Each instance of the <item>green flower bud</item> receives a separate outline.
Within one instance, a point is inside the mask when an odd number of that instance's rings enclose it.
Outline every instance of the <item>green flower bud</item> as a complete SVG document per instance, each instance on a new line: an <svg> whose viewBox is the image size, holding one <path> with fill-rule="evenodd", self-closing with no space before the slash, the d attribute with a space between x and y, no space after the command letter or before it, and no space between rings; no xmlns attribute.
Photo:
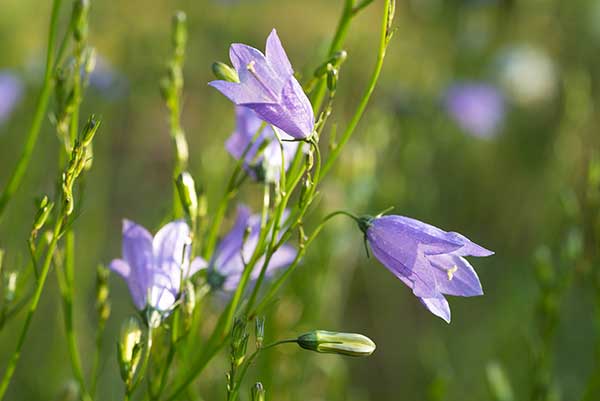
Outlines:
<svg viewBox="0 0 600 401"><path fill-rule="evenodd" d="M73 7L72 19L73 25L73 34L77 42L81 42L87 37L88 31L88 16L90 5L90 0L75 0Z"/></svg>
<svg viewBox="0 0 600 401"><path fill-rule="evenodd" d="M38 210L34 219L33 231L37 233L37 231L41 230L45 224L54 206L54 203L50 201L48 197L44 196L38 203Z"/></svg>
<svg viewBox="0 0 600 401"><path fill-rule="evenodd" d="M261 382L257 382L251 389L251 401L265 401L265 394L266 392Z"/></svg>
<svg viewBox="0 0 600 401"><path fill-rule="evenodd" d="M120 340L118 344L118 359L120 368L121 376L124 382L128 383L132 380L141 358L143 345L143 332L141 323L137 317L132 316L126 320L121 327Z"/></svg>
<svg viewBox="0 0 600 401"><path fill-rule="evenodd" d="M240 366L243 362L245 358L249 336L246 329L246 323L244 319L236 319L233 326L231 336L231 355L232 361L236 366Z"/></svg>
<svg viewBox="0 0 600 401"><path fill-rule="evenodd" d="M198 213L198 198L196 192L194 179L189 172L185 171L177 176L176 184L179 196L180 201L185 211L192 220L194 220Z"/></svg>
<svg viewBox="0 0 600 401"><path fill-rule="evenodd" d="M182 11L178 11L173 15L172 41L176 56L181 57L184 55L185 47L187 40L186 14Z"/></svg>
<svg viewBox="0 0 600 401"><path fill-rule="evenodd" d="M96 66L97 56L96 50L92 47L86 47L86 48L84 52L84 64L83 62L84 71L87 78L94 70Z"/></svg>
<svg viewBox="0 0 600 401"><path fill-rule="evenodd" d="M226 64L222 62L216 62L212 64L212 71L216 78L222 80L231 82L235 82L239 83L239 77L236 70Z"/></svg>
<svg viewBox="0 0 600 401"><path fill-rule="evenodd" d="M319 330L315 330L298 337L297 343L303 348L321 353L331 353L352 356L367 356L372 354L375 350L376 346L374 342L364 335L352 333L342 333Z"/></svg>
<svg viewBox="0 0 600 401"><path fill-rule="evenodd" d="M83 129L82 134L82 138L81 142L83 147L89 146L102 122L96 119L95 115L91 115Z"/></svg>
<svg viewBox="0 0 600 401"><path fill-rule="evenodd" d="M330 92L335 92L337 87L338 75L338 70L334 68L331 64L328 65L327 82L327 86Z"/></svg>
<svg viewBox="0 0 600 401"><path fill-rule="evenodd" d="M4 279L4 300L6 304L11 304L15 300L16 296L17 289L17 285L19 273L16 271L10 271L5 274Z"/></svg>
<svg viewBox="0 0 600 401"><path fill-rule="evenodd" d="M262 348L264 341L265 320L264 316L262 317L257 317L255 320L255 332L256 348L258 349Z"/></svg>

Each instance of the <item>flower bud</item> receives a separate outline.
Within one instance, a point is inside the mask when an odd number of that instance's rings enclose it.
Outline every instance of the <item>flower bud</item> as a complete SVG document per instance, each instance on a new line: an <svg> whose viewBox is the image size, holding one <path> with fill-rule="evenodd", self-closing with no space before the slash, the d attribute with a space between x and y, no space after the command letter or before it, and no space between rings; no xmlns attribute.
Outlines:
<svg viewBox="0 0 600 401"><path fill-rule="evenodd" d="M125 321L121 327L120 340L118 344L118 356L121 375L124 382L129 383L132 379L134 375L141 358L143 334L142 326L138 318L132 316Z"/></svg>
<svg viewBox="0 0 600 401"><path fill-rule="evenodd" d="M198 198L196 193L195 184L194 180L189 172L185 171L177 176L176 184L179 196L180 201L185 211L192 220L194 220L198 213Z"/></svg>
<svg viewBox="0 0 600 401"><path fill-rule="evenodd" d="M315 330L298 337L297 342L302 348L322 353L331 353L352 356L367 356L372 354L375 350L376 346L374 342L364 335L352 333L342 333L319 330Z"/></svg>
<svg viewBox="0 0 600 401"><path fill-rule="evenodd" d="M87 37L88 29L88 16L90 5L90 0L75 0L73 7L72 19L73 25L73 32L75 39L79 42L83 41Z"/></svg>
<svg viewBox="0 0 600 401"><path fill-rule="evenodd" d="M185 321L186 328L190 327L192 322L193 314L196 304L196 292L194 286L191 281L187 280L185 283L185 289L183 299L183 309Z"/></svg>
<svg viewBox="0 0 600 401"><path fill-rule="evenodd" d="M110 315L111 309L109 299L109 292L108 279L110 270L102 265L98 265L97 269L96 284L96 308L99 320L99 321L103 322L107 321Z"/></svg>
<svg viewBox="0 0 600 401"><path fill-rule="evenodd" d="M33 230L35 232L39 231L45 224L54 206L54 203L50 201L48 197L44 196L38 203L38 210L34 219Z"/></svg>
<svg viewBox="0 0 600 401"><path fill-rule="evenodd" d="M251 389L251 401L265 401L265 394L266 392L261 382L257 382Z"/></svg>
<svg viewBox="0 0 600 401"><path fill-rule="evenodd" d="M328 65L327 80L327 86L329 91L331 92L335 92L337 87L338 75L338 70L334 68L331 64Z"/></svg>
<svg viewBox="0 0 600 401"><path fill-rule="evenodd" d="M4 280L4 300L6 304L10 304L14 301L16 297L17 287L18 275L19 275L17 271L11 271L5 273Z"/></svg>
<svg viewBox="0 0 600 401"><path fill-rule="evenodd" d="M94 70L96 66L97 57L96 50L92 47L86 47L86 48L84 52L83 73L84 71L86 77L90 77L89 76Z"/></svg>
<svg viewBox="0 0 600 401"><path fill-rule="evenodd" d="M83 129L82 134L82 138L81 142L83 147L89 146L102 122L96 119L95 115L91 115Z"/></svg>
<svg viewBox="0 0 600 401"><path fill-rule="evenodd" d="M185 47L187 40L186 14L182 11L177 11L173 17L172 40L173 46L175 49L175 53L177 57L181 57L184 55Z"/></svg>
<svg viewBox="0 0 600 401"><path fill-rule="evenodd" d="M243 362L245 358L249 336L246 329L246 324L244 319L236 319L233 326L231 336L231 355L232 361L236 366L240 366Z"/></svg>
<svg viewBox="0 0 600 401"><path fill-rule="evenodd" d="M226 64L222 62L216 62L212 64L212 71L216 78L222 80L231 82L235 82L239 83L239 77L236 70Z"/></svg>
<svg viewBox="0 0 600 401"><path fill-rule="evenodd" d="M264 341L264 336L265 320L264 316L262 317L257 317L255 320L255 332L256 348L258 349L262 348Z"/></svg>

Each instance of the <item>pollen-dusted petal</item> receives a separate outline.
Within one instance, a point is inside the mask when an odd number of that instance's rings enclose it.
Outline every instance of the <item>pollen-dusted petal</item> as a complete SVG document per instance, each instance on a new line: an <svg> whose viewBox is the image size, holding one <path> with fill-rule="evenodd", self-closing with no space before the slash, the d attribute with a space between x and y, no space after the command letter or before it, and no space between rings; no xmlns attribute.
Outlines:
<svg viewBox="0 0 600 401"><path fill-rule="evenodd" d="M452 254L446 254L444 255L436 255L428 256L429 261L434 268L434 273L437 278L438 287L442 293L455 296L466 296L464 297L484 295L480 281L475 271L468 261L460 256Z"/></svg>
<svg viewBox="0 0 600 401"><path fill-rule="evenodd" d="M279 74L281 78L287 80L294 73L290 62L275 29L273 29L268 38L266 44L266 59L275 71Z"/></svg>
<svg viewBox="0 0 600 401"><path fill-rule="evenodd" d="M445 297L441 296L440 297L428 298L420 298L421 303L432 313L446 321L448 324L451 320L451 313L449 305Z"/></svg>
<svg viewBox="0 0 600 401"><path fill-rule="evenodd" d="M167 224L161 228L155 236L153 242L153 246L155 261L155 269L164 273L172 285L173 289L178 292L181 279L181 273L187 269L189 261L190 247L189 226L182 220L178 220ZM154 283L158 279L162 279L160 275L155 274Z"/></svg>

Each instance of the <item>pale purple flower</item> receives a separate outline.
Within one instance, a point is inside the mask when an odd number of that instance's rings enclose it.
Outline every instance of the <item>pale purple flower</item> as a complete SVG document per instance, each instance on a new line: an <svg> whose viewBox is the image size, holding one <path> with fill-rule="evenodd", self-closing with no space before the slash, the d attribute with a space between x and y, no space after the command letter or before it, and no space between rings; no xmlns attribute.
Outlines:
<svg viewBox="0 0 600 401"><path fill-rule="evenodd" d="M252 144L244 157L244 167L254 178L268 182L274 182L279 180L282 164L282 157L286 171L289 166L299 146L299 142L282 141L283 149L283 158L280 144L276 137L272 126L266 124L256 140ZM226 142L225 146L229 153L236 159L240 159L263 123L251 109L236 106L236 129ZM279 130L278 134L280 139L293 139L293 138Z"/></svg>
<svg viewBox="0 0 600 401"><path fill-rule="evenodd" d="M220 80L209 83L236 104L254 110L260 118L285 132L296 139L303 139L308 137L312 134L314 127L314 115L311 104L299 83L294 76L292 67L278 36L274 28L267 40L265 54L254 48L243 44L232 44L230 48L230 59L239 76L239 82L231 82Z"/></svg>
<svg viewBox="0 0 600 401"><path fill-rule="evenodd" d="M220 242L210 263L207 274L207 280L213 289L229 292L234 291L238 285L246 263L249 261L257 246L260 233L260 214L251 214L250 209L245 206L238 206L236 221L232 229ZM271 277L279 270L290 265L297 255L297 251L291 246L284 244L273 254L266 270L266 276ZM265 259L264 254L258 260L250 277L253 281L258 278ZM245 234L249 228L249 235Z"/></svg>
<svg viewBox="0 0 600 401"><path fill-rule="evenodd" d="M20 79L10 72L4 71L0 71L0 125L7 120L21 99L23 92L23 85Z"/></svg>
<svg viewBox="0 0 600 401"><path fill-rule="evenodd" d="M492 252L472 242L460 234L453 232L448 232L411 218L393 215L374 218L361 218L359 223L375 257L389 270L413 290L414 295L434 314L449 322L451 318L450 307L444 295L462 296L466 297L482 295L483 291L478 276L464 256L490 256Z"/></svg>
<svg viewBox="0 0 600 401"><path fill-rule="evenodd" d="M457 84L450 87L445 94L444 103L445 108L450 117L455 121L462 130L474 136L487 138L495 136L501 127L505 116L505 100L503 95L495 86L483 83L478 83L472 82L470 83Z"/></svg>
<svg viewBox="0 0 600 401"><path fill-rule="evenodd" d="M206 263L200 258L196 258L190 264L190 231L188 226L184 221L180 220L169 223L162 227L154 237L143 227L128 220L123 220L122 259L114 259L110 265L110 269L121 275L127 283L135 307L141 311L148 307L161 313L169 313L180 294L180 287L182 280L190 277L199 270L206 267Z"/></svg>

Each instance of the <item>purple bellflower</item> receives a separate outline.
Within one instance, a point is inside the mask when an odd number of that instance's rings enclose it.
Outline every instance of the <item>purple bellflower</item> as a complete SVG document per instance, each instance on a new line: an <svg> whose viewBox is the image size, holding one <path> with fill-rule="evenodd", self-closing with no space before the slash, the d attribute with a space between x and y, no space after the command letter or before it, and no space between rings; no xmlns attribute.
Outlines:
<svg viewBox="0 0 600 401"><path fill-rule="evenodd" d="M374 255L385 267L412 289L414 294L430 312L449 323L451 319L450 307L444 295L461 296L467 297L483 295L481 284L475 271L464 256L490 256L492 252L472 242L460 234L453 232L448 232L411 218L394 215L373 218L367 217L359 219L359 224Z"/></svg>
<svg viewBox="0 0 600 401"><path fill-rule="evenodd" d="M22 97L23 91L23 85L19 79L12 73L0 71L0 124L6 121Z"/></svg>
<svg viewBox="0 0 600 401"><path fill-rule="evenodd" d="M260 231L260 215L256 214L252 215L248 207L238 206L236 221L233 227L227 235L221 240L209 265L207 275L207 281L213 290L222 290L230 293L236 289L240 281L245 265L250 259L258 243ZM279 270L290 265L297 255L297 250L288 245L282 245L272 256L266 271L266 276L271 277ZM265 259L263 255L257 262L251 276L252 281L257 279Z"/></svg>
<svg viewBox="0 0 600 401"><path fill-rule="evenodd" d="M190 264L190 231L188 226L184 221L180 220L169 223L162 227L154 237L143 227L128 220L123 220L122 259L114 259L110 265L110 269L120 274L127 283L134 305L138 310L143 311L148 307L162 314L166 314L170 312L179 296L182 279L187 279L201 269L206 267L206 263L200 258L196 258Z"/></svg>
<svg viewBox="0 0 600 401"><path fill-rule="evenodd" d="M250 145L244 159L244 168L256 179L267 182L274 182L279 180L282 166L282 151L274 131L273 126L265 125L256 140L251 144L252 140L263 123L252 109L236 106L236 129L226 142L225 147L234 158L239 159L243 156L245 150ZM283 141L283 162L286 171L289 166L299 146L298 142ZM278 131L279 139L294 139L283 132Z"/></svg>
<svg viewBox="0 0 600 401"><path fill-rule="evenodd" d="M298 81L294 76L292 67L278 36L274 28L267 40L265 54L254 48L243 44L232 44L230 48L230 56L231 62L238 74L239 82L230 82L222 80L213 81L209 83L238 106L243 106L253 110L260 118L285 132L296 139L305 139L312 134L314 127L314 115L311 104Z"/></svg>
<svg viewBox="0 0 600 401"><path fill-rule="evenodd" d="M444 104L446 111L462 130L474 136L484 138L489 138L495 136L498 132L503 122L505 115L505 99L499 89L492 85L483 83L464 83L451 86L445 93Z"/></svg>

